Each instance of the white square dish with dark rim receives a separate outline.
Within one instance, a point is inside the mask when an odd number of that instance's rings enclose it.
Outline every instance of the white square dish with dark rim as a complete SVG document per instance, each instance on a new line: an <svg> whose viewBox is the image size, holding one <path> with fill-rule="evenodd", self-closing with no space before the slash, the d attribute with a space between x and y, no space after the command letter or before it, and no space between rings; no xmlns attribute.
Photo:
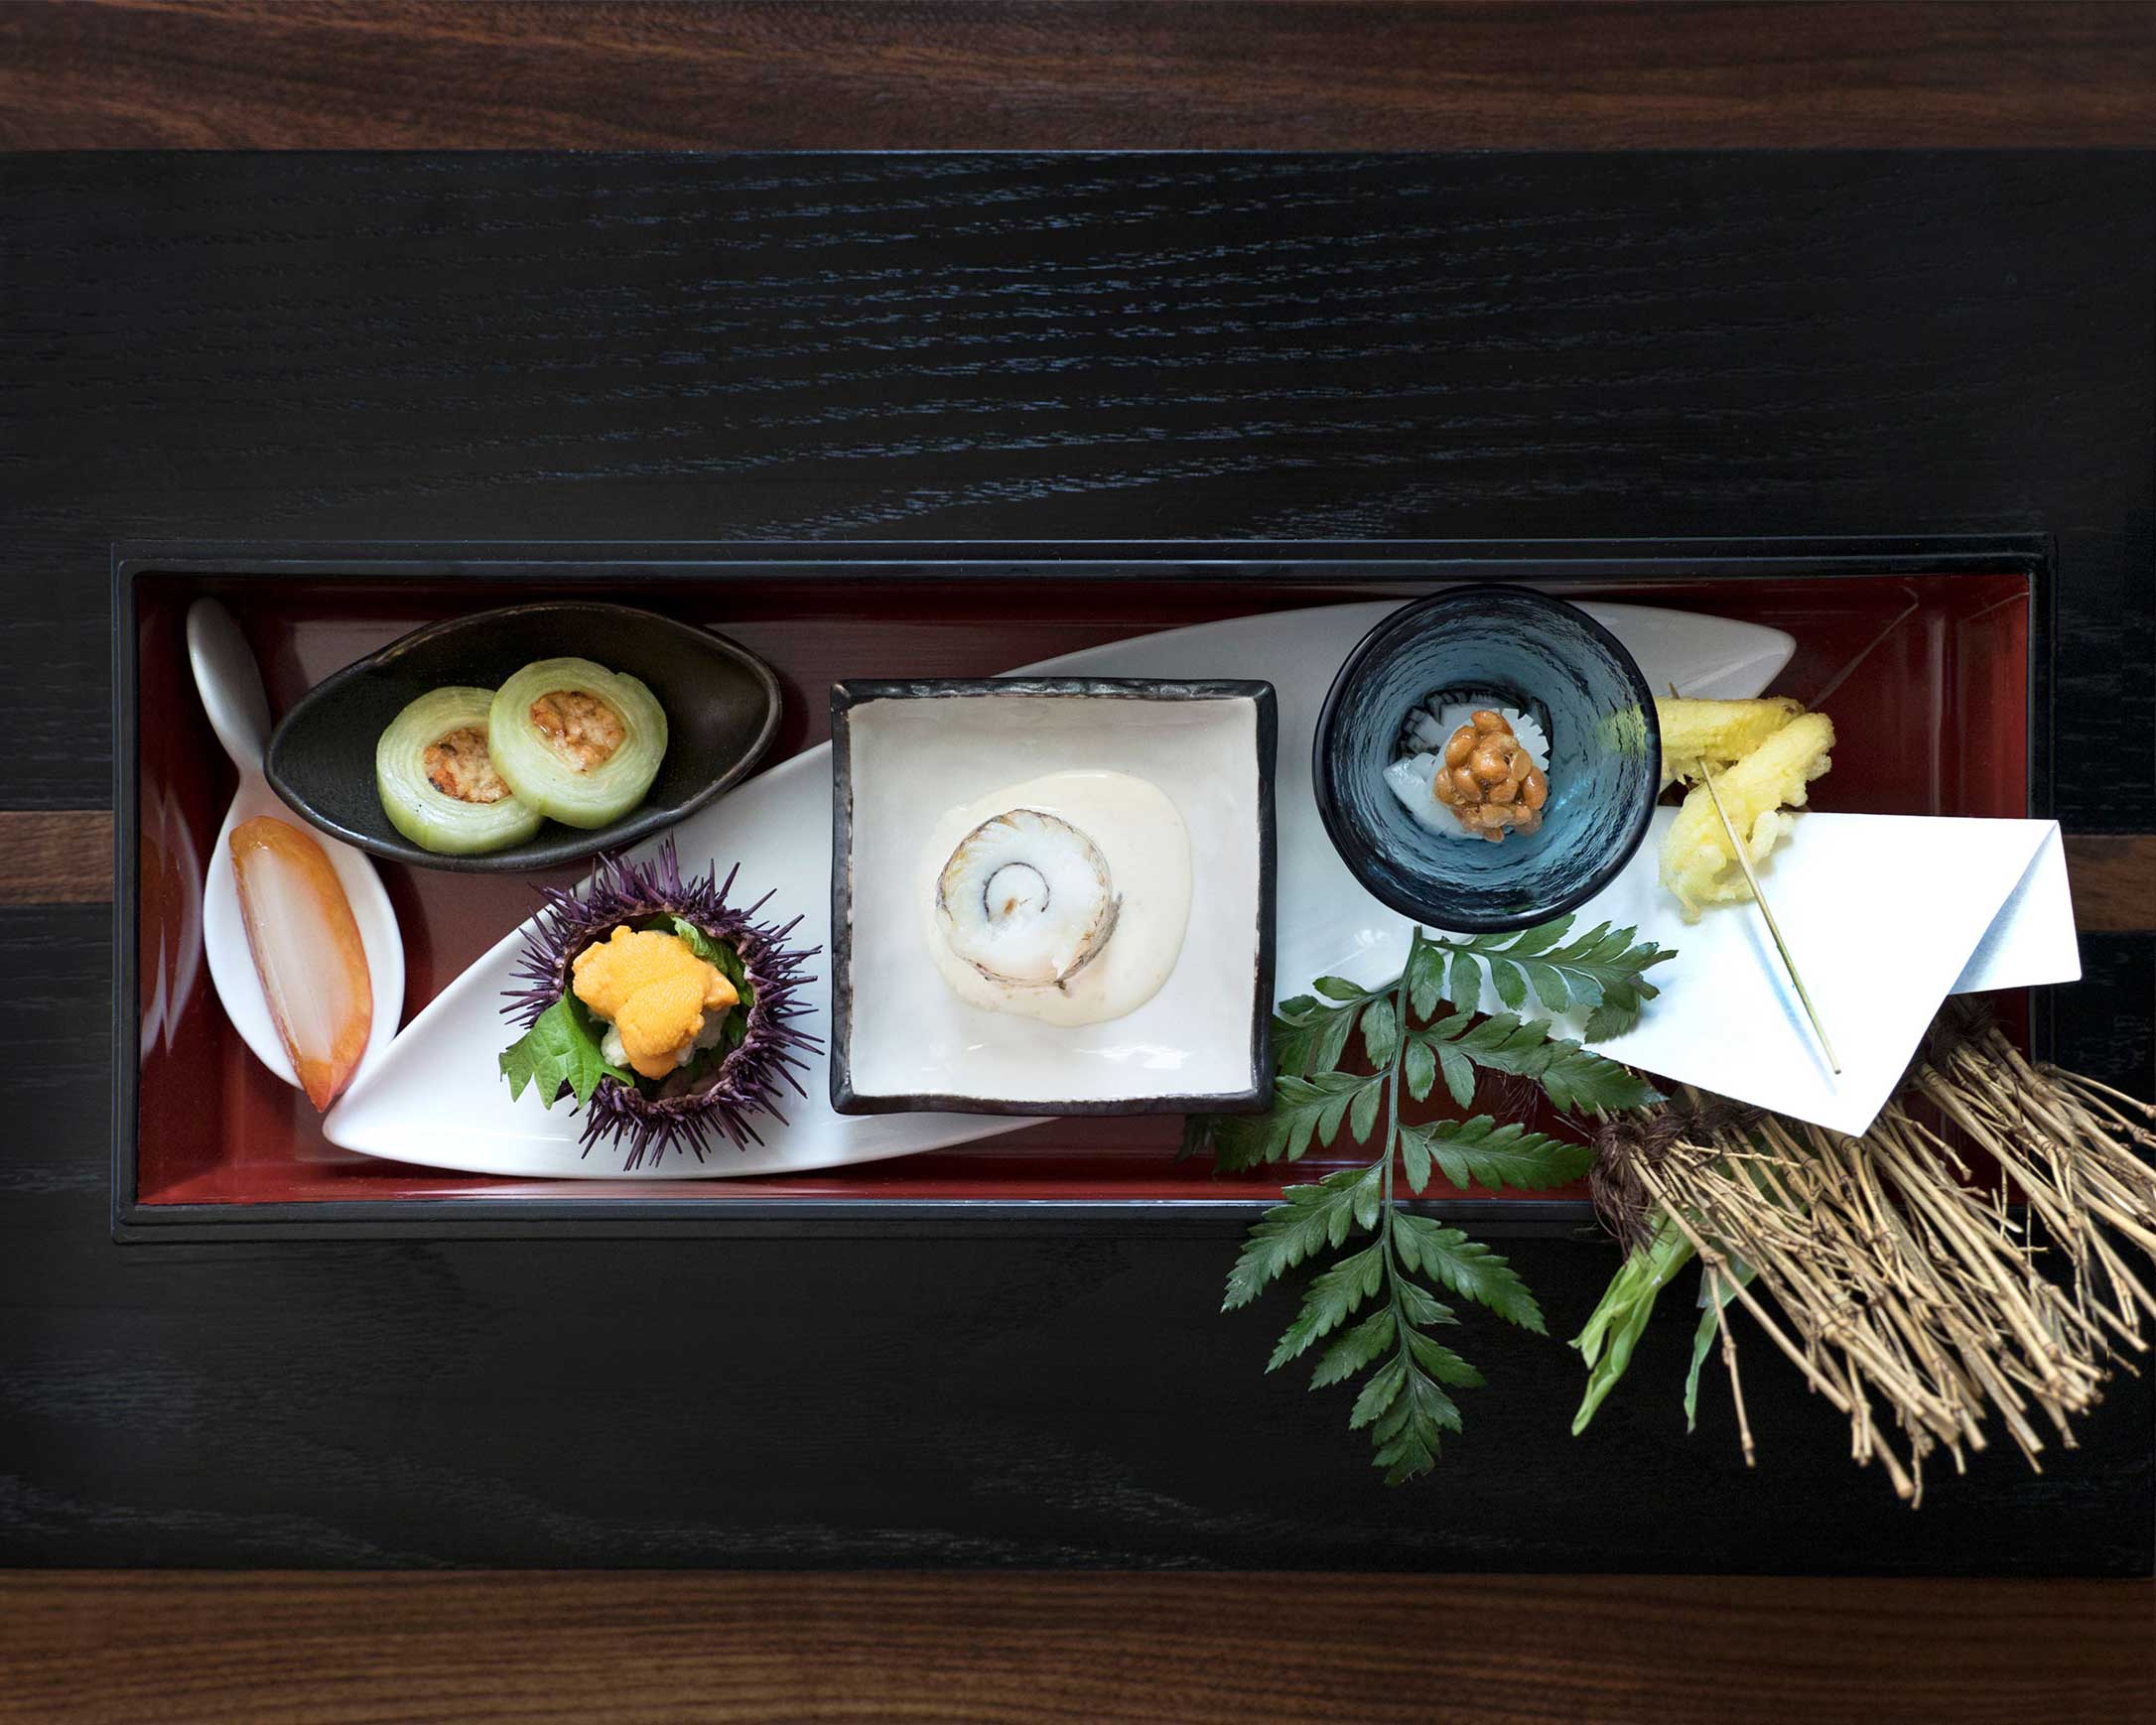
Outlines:
<svg viewBox="0 0 2156 1725"><path fill-rule="evenodd" d="M951 1112L1030 1116L1119 1115L1261 1110L1270 1094L1275 929L1275 691L1268 682L1011 678L976 680L851 681L833 684L833 987L832 1105L841 1114ZM933 876L939 823L980 797L1053 773L1107 770L1147 780L1173 803L1188 835L1191 865L1190 911L1179 956L1157 993L1125 1015L1086 1025L1057 1025L961 1000L933 962L923 887Z"/></svg>

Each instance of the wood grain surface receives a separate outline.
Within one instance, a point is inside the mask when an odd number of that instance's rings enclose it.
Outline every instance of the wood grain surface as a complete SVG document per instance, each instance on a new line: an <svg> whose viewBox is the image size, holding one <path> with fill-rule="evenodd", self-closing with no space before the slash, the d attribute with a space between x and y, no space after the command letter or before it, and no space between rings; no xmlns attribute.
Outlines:
<svg viewBox="0 0 2156 1725"><path fill-rule="evenodd" d="M2090 976L2061 997L2061 1042L2081 1064L2145 1084L2152 1050L2150 482L2152 175L2129 159L1481 164L1413 174L1346 163L815 164L220 162L0 163L0 493L14 749L0 770L0 950L30 1070L0 1166L0 1559L36 1564L1087 1564L1716 1570L1714 1580L1287 1576L19 1576L0 1579L0 1718L1593 1718L2131 1719L2151 1715L2146 1584L1745 1581L1733 1569L2147 1574L2155 1403L2132 1382L2041 1479L1992 1454L1912 1517L1839 1457L1833 1419L1775 1373L1747 1377L1768 1453L1745 1475L1718 1407L1687 1442L1673 1408L1684 1339L1666 1325L1584 1445L1559 1437L1573 1389L1553 1346L1478 1337L1495 1383L1426 1489L1379 1492L1327 1408L1260 1376L1266 1337L1212 1315L1223 1240L727 1251L410 1246L115 1249L103 1241L109 1031L105 548L113 537L185 534L1112 536L1119 532L1389 533L1844 530L2045 525L2061 534L2061 776ZM2143 5L1875 7L197 6L0 7L0 143L13 148L1270 146L1329 148L2146 145L2156 140L2155 13ZM1608 1267L1585 1244L1540 1242L1516 1255L1566 1334Z"/></svg>
<svg viewBox="0 0 2156 1725"><path fill-rule="evenodd" d="M2142 931L2156 929L2156 838L2144 836L2068 835L2067 846L2078 927L2093 931Z"/></svg>
<svg viewBox="0 0 2156 1725"><path fill-rule="evenodd" d="M1712 1725L1733 1719L1896 1721L1951 1717L1962 1725L2131 1725L2156 1696L2156 1591L2088 1583L1935 1583L1912 1612L1909 1590L1886 1582L1783 1582L1771 1595L1723 1582L1617 1576L1589 1580L1261 1574L1227 1577L1028 1574L1005 1576L224 1575L0 1577L0 1720L32 1725L219 1725L250 1718L311 1725L376 1720L566 1722L682 1719L763 1725L913 1719L979 1725L1050 1719L1243 1725L1323 1718L1375 1725L1442 1719L1484 1725L1578 1725L1578 1721Z"/></svg>
<svg viewBox="0 0 2156 1725"><path fill-rule="evenodd" d="M92 811L0 811L0 857L6 860L0 872L0 904L19 905L111 902L113 818L108 809Z"/></svg>
<svg viewBox="0 0 2156 1725"><path fill-rule="evenodd" d="M1027 3L559 4L99 0L97 4L0 6L0 145L74 148L1331 149L2130 146L2156 144L2156 15L2144 4L1437 4L1321 0L1270 4Z"/></svg>
<svg viewBox="0 0 2156 1725"><path fill-rule="evenodd" d="M2058 539L2058 807L2076 832L2125 839L2156 822L2156 595L2144 578L2155 475L2156 161L2122 154L1297 158L75 155L0 158L9 388L0 398L10 531L0 543L14 744L0 768L0 807L37 817L95 809L110 798L108 547L117 538L469 539L1495 537L2045 529ZM1578 1382L1559 1343L1477 1325L1473 1356L1490 1376L1428 1491L1378 1490L1336 1404L1262 1374L1270 1326L1217 1313L1232 1236L1028 1240L110 1246L108 1242L109 912L89 899L0 906L0 948L33 1069L0 1169L0 1556L32 1564L916 1564L2146 1573L2156 1502L2149 1380L2121 1380L2083 1442L2035 1476L1994 1452L1910 1515L1848 1463L1830 1411L1764 1364L1748 1386L1767 1458L1746 1475L1716 1397L1689 1441L1676 1405L1686 1335L1662 1325L1586 1441L1565 1436ZM2057 997L2062 1055L2115 1083L2149 1083L2152 934L2095 931L2084 941L2089 981ZM1508 1242L1560 1337L1577 1330L1610 1267L1594 1242ZM684 1319L623 1325L623 1303Z"/></svg>

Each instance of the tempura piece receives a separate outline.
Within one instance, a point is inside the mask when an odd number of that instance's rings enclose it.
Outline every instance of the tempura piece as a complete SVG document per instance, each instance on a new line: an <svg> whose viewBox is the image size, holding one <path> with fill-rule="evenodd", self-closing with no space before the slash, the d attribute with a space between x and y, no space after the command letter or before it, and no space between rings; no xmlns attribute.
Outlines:
<svg viewBox="0 0 2156 1725"><path fill-rule="evenodd" d="M1742 700L1658 699L1656 704L1662 738L1662 787L1679 780L1692 786L1700 782L1699 761L1703 753L1710 768L1719 773L1751 753L1804 711L1800 703L1788 697Z"/></svg>
<svg viewBox="0 0 2156 1725"><path fill-rule="evenodd" d="M369 968L351 907L327 856L313 837L274 817L256 817L233 829L229 842L241 910L250 950L274 1024L305 1092L318 1111L326 1111L351 1077L365 1049L371 1028L373 1005Z"/></svg>
<svg viewBox="0 0 2156 1725"><path fill-rule="evenodd" d="M1830 770L1835 729L1824 714L1801 714L1773 732L1752 752L1713 776L1721 803L1737 833L1744 838L1754 866L1764 862L1790 825L1786 807L1800 807L1808 801L1808 784ZM1704 905L1747 900L1752 894L1707 788L1703 784L1689 791L1662 846L1660 882L1678 899L1686 922L1695 921Z"/></svg>

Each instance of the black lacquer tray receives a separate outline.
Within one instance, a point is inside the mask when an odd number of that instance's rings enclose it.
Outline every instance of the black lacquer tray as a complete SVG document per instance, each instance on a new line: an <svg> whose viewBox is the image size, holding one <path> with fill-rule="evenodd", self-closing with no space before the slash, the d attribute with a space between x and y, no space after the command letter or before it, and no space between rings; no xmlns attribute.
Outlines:
<svg viewBox="0 0 2156 1725"><path fill-rule="evenodd" d="M523 599L603 596L721 630L776 667L787 711L767 763L825 740L831 683L842 678L977 677L1126 636L1267 610L1415 595L1460 580L1529 582L1566 593L1737 616L1790 630L1799 645L1775 690L1830 704L1845 733L1894 733L1910 746L1842 752L1833 781L1837 809L2007 817L2049 812L2051 548L2040 536L1942 539L1672 542L1049 545L128 544L115 550L116 955L113 1225L121 1240L495 1235L1228 1229L1279 1192L1279 1173L1225 1180L1175 1156L1174 1120L1067 1120L941 1151L804 1176L650 1183L490 1179L356 1157L327 1144L305 1100L263 1072L228 1028L191 945L191 896L232 786L187 677L182 622L195 597L222 596L242 618L279 712L342 665L423 623ZM579 867L508 879L389 865L382 870L407 938L407 1018L533 906L532 884L575 881ZM1427 1203L1490 1230L1564 1230L1586 1217L1580 1192L1501 1198L1434 1190ZM2044 1011L2016 998L2008 1009L2044 1047Z"/></svg>

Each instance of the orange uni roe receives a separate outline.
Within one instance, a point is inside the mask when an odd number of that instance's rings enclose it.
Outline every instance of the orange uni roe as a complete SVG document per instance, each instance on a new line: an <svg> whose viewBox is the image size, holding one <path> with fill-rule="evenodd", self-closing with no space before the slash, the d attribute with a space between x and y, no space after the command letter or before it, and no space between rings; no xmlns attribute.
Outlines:
<svg viewBox="0 0 2156 1725"><path fill-rule="evenodd" d="M573 992L596 1015L614 1024L631 1067L644 1078L664 1078L678 1067L682 1053L704 1028L706 1010L731 1008L740 998L731 982L714 966L699 957L677 935L618 926L607 942L589 947L572 960Z"/></svg>
<svg viewBox="0 0 2156 1725"><path fill-rule="evenodd" d="M274 1022L303 1089L318 1111L325 1111L350 1079L368 1043L373 1009L370 972L352 910L326 853L313 838L286 822L265 815L235 827L229 841L242 916L254 964Z"/></svg>

